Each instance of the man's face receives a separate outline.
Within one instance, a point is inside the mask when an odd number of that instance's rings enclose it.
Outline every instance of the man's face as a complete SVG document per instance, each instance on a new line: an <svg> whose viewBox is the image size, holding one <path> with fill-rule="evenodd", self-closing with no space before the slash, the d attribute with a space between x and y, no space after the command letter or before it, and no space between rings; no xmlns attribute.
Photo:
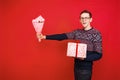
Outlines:
<svg viewBox="0 0 120 80"><path fill-rule="evenodd" d="M80 17L80 21L81 23L84 28L89 27L91 22L92 22L92 17L91 19L89 13L82 13Z"/></svg>

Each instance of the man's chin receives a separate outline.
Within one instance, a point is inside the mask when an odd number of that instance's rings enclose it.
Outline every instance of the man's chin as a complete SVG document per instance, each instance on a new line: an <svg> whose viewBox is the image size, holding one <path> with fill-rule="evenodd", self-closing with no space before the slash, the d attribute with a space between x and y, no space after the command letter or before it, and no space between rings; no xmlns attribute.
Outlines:
<svg viewBox="0 0 120 80"><path fill-rule="evenodd" d="M86 25L83 25L83 28L86 28Z"/></svg>

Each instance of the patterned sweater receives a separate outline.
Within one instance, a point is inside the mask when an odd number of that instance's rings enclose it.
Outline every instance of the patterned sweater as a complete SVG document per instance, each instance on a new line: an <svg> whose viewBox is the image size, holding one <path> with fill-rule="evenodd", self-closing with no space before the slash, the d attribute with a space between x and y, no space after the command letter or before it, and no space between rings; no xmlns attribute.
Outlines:
<svg viewBox="0 0 120 80"><path fill-rule="evenodd" d="M102 39L101 35L99 31L93 28L92 29L85 31L87 30L82 29L78 29L71 32L60 34L48 35L47 34L46 39L55 40L63 40L67 39L80 40L81 43L86 43L87 45L87 58L86 58L83 60L81 60L77 58L75 58L75 66L76 68L85 69L90 69L91 71L92 67L93 61L98 60L102 57Z"/></svg>
<svg viewBox="0 0 120 80"><path fill-rule="evenodd" d="M82 29L78 29L73 31L74 32L66 33L66 34L68 38L69 39L80 40L81 43L86 43L87 45L87 50L90 51L95 51L99 53L102 53L102 39L101 35L99 31L93 28L92 29L85 31L87 30Z"/></svg>

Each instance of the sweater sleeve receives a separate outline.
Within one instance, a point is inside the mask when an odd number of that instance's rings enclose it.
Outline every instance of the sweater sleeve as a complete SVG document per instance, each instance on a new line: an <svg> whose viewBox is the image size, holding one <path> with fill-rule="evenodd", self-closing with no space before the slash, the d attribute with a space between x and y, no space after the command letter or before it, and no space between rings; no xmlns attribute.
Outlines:
<svg viewBox="0 0 120 80"><path fill-rule="evenodd" d="M60 34L56 34L52 35L46 35L46 39L53 40L60 40L58 41L68 39L66 34L64 33Z"/></svg>
<svg viewBox="0 0 120 80"><path fill-rule="evenodd" d="M102 52L102 38L100 33L99 32L94 34L92 35L94 35L93 44L93 49L94 47L93 51L87 51L87 58L83 59L86 61L95 61L101 59L102 55L103 55Z"/></svg>
<svg viewBox="0 0 120 80"><path fill-rule="evenodd" d="M99 53L95 51L87 51L87 58L83 59L86 61L95 61L101 59L102 55L102 53Z"/></svg>
<svg viewBox="0 0 120 80"><path fill-rule="evenodd" d="M102 53L102 37L100 33L99 32L95 34L94 33L93 45L94 51L99 52L97 53Z"/></svg>

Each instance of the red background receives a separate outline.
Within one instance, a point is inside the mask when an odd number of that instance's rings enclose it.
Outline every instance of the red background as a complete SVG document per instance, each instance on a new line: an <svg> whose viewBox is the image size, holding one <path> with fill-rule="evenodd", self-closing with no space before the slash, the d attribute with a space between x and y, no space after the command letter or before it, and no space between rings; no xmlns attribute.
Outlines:
<svg viewBox="0 0 120 80"><path fill-rule="evenodd" d="M119 21L120 7L119 8L120 3L119 0L0 0L0 50L0 80L74 80L73 65L73 58L70 58L66 56L66 52L67 42L70 40L62 41L56 41L44 40L43 39L41 43L39 43L36 37L36 33L31 22L33 18L35 18L41 15L45 18L45 24L43 30L43 34L51 34L67 32L71 31L80 27L81 27L80 23L79 22L79 15L82 10L86 9L90 10L93 14L93 20L92 25L96 28L101 31L103 38L103 54L104 54L102 59L94 63L93 77L93 80L120 80L120 66L119 62L120 50L120 31L119 33L120 25Z"/></svg>

